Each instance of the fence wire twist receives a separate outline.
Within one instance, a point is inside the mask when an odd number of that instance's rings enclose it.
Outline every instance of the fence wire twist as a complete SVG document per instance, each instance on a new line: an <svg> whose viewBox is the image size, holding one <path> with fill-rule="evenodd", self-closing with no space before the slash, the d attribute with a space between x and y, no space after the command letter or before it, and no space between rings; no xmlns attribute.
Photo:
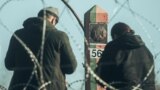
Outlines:
<svg viewBox="0 0 160 90"><path fill-rule="evenodd" d="M40 52L41 50L40 57L40 62L38 62L38 60L31 50L28 47L17 35L13 34L13 35L19 42L24 48L30 57L32 61L34 64L34 68L31 75L29 81L28 79L28 83L15 85L15 86L11 88L14 88L20 86L25 86L23 90L27 90L27 87L39 88L39 90L44 89L42 90L46 90L45 87L53 82L51 81L46 81L45 83L44 78L42 73L43 63L43 54L45 39L45 35L46 29L45 31L46 21L44 21L43 24L43 32L41 46ZM133 16L136 20L142 27L147 35L152 45L152 48L155 49L155 47L152 39L150 35L145 28L145 27L138 18L140 18L146 21L147 22L158 31L160 32L160 28L155 24L141 15L132 10L130 6L126 7L125 4L128 3L129 5L129 0L127 0L122 4L117 0L114 1L120 6L117 10L113 15L109 23L115 18L120 11L120 10L124 8L125 9L129 10L129 12L131 12ZM112 90L117 90L117 89L110 85L106 82L105 82L99 77L95 74L87 62L86 63L87 59L85 57L85 64L83 64L86 69L87 67L87 72L86 77L89 73L90 74L96 79L107 87L111 89ZM34 75L36 75L38 79L37 70L39 70L41 72L39 81L41 86L39 87L37 87L33 85L29 84ZM73 88L72 89L72 85L79 82L84 82L81 89L82 89L84 84L86 81L86 79L80 79L82 80L77 80L73 82L67 84L67 85L70 89L77 90ZM9 2L14 1L20 1L18 0L6 0L0 7L0 12ZM0 25L7 31L12 34L13 32L10 31L6 25L4 25L2 20L0 18ZM152 65L146 76L143 81L144 82L148 78L150 74L153 69L154 65ZM140 90L140 88L141 84L136 85L138 86L133 86L133 89L131 90ZM67 32L68 30L68 34L75 39L75 37L73 35L69 34L69 30L66 29L64 25L63 26L61 22L61 25ZM84 36L84 43L87 45L85 46L89 46L87 39ZM155 60L160 54L160 52L159 52L155 54ZM44 8L45 6L45 1L43 0L41 0ZM69 16L73 19L71 19L74 23L73 17L72 17L69 12ZM84 29L83 25L81 23L80 25L82 28L83 26L82 30L84 30ZM76 40L72 40L78 45L81 45L77 43ZM78 31L81 32L79 28L77 24ZM65 7L62 13L64 12L66 7ZM5 88L2 88L2 90L5 90ZM160 68L157 70L160 71ZM82 50L81 53L82 54L83 54ZM44 13L46 13L45 10ZM159 72L156 73L159 74ZM63 1L65 0L61 0ZM1 90L1 86L0 88ZM69 3L69 0L68 1ZM88 49L89 51L89 48Z"/></svg>

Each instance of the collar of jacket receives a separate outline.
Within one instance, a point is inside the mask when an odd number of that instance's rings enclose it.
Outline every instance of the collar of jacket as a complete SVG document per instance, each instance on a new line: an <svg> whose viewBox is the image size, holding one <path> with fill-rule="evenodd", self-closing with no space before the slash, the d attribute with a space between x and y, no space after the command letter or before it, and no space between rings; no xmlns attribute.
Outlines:
<svg viewBox="0 0 160 90"><path fill-rule="evenodd" d="M145 44L139 35L130 34L126 34L110 42L112 45L116 47L126 48L130 49L129 48L131 49L138 48L144 45L145 45Z"/></svg>
<svg viewBox="0 0 160 90"><path fill-rule="evenodd" d="M27 19L26 19L23 24L24 28L28 30L29 29L34 30L32 29L39 30L43 30L43 28L44 24L43 26L44 19L40 17L32 17ZM47 19L45 19L46 23L45 27L46 25L46 30L54 30L52 29L56 30L55 26L50 23Z"/></svg>

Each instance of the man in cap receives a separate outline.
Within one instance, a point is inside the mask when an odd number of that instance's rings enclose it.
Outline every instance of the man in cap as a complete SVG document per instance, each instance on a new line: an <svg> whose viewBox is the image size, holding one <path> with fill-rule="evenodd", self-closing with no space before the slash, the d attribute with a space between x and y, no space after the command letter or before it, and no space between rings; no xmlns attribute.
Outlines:
<svg viewBox="0 0 160 90"><path fill-rule="evenodd" d="M98 76L99 74L100 78L111 85L112 86L119 90L155 90L155 83L154 78L155 80L154 65L154 60L152 55L148 48L147 48L142 40L139 35L135 35L133 30L126 24L121 22L119 22L114 25L111 30L112 41L109 42L106 46L104 51L103 52L102 56L99 61L97 65L98 65L96 69L95 70ZM103 87L104 85L97 80L97 83ZM106 90L112 90L108 88L107 88ZM147 76L147 80L146 78Z"/></svg>
<svg viewBox="0 0 160 90"><path fill-rule="evenodd" d="M47 7L39 11L38 16L39 17L32 17L25 20L23 24L24 28L17 30L14 34L20 38L31 51L31 52L26 50L22 44L16 39L14 35L11 38L8 50L6 56L5 61L5 65L8 70L10 70L14 71L11 82L10 83L9 90L40 90L38 89L45 90L66 90L65 79L65 74L72 74L75 70L77 66L77 62L76 60L70 44L69 39L66 33L61 31L57 30L55 26L58 22L59 19L58 14L58 9L53 7ZM44 27L45 27L45 31L44 48L42 52L41 45ZM34 54L38 61L38 62L35 61ZM32 55L33 52L34 55ZM40 67L38 65L39 63Z"/></svg>

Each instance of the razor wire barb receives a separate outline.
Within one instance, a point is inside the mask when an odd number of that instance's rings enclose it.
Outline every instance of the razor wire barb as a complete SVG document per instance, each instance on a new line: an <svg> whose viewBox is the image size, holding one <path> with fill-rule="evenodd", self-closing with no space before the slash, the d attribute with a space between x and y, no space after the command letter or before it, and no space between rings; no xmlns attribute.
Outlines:
<svg viewBox="0 0 160 90"><path fill-rule="evenodd" d="M85 62L84 67L88 69L86 70L89 71L89 72L93 77L99 81L105 86L111 89L112 90L118 90L116 89L115 88L104 81L99 77L95 74L88 64L87 61L87 59L85 59ZM84 32L84 27L80 20L78 16L69 4L64 0L61 1L69 8L76 18L82 29ZM87 47L88 48L88 42L86 38L85 39L85 44ZM89 50L90 49L88 49L88 50Z"/></svg>
<svg viewBox="0 0 160 90"><path fill-rule="evenodd" d="M116 89L110 85L105 82L96 75L92 70L86 61L85 60L86 65L85 65L90 74L99 81L105 86L107 86L109 88L113 90L118 90ZM62 0L66 6L70 9L76 18L83 30L84 30L84 27L83 27L81 22L80 21L78 17L74 11L68 3L67 3L63 0ZM129 0L126 0L121 6L116 13L112 16L111 20L116 16L119 11L123 8L126 3L129 3ZM148 72L146 76L144 77L143 82L147 80L147 79L151 73L153 69L154 65L152 65ZM136 90L141 88L138 88L142 85L140 84L136 85L138 86L133 86L133 89L131 90ZM114 2L118 3L120 2L116 1ZM131 9L131 8L129 8L131 12L132 11L133 12ZM148 35L149 39L151 39L150 36L149 37ZM146 32L147 34L147 31ZM153 42L152 43L153 45ZM87 45L88 47L88 44Z"/></svg>
<svg viewBox="0 0 160 90"><path fill-rule="evenodd" d="M24 48L29 55L31 59L31 60L34 64L34 68L28 81L27 84L22 84L26 87L23 88L23 90L26 90L27 86L31 85L29 84L32 78L35 73L36 71L37 73L36 68L37 70L37 67L40 72L40 79L39 79L42 85L41 84L40 89L46 90L45 87L47 85L48 85L48 83L46 84L44 81L42 68L43 66L42 59L43 61L43 53L44 45L45 41L44 43L45 39L45 33L46 21L44 18L43 27L43 32L42 37L41 48L40 52L41 50L41 54L40 57L41 55L40 59L41 59L40 63L39 63L37 58L36 57L30 49L31 48L27 47L27 45L14 33L13 33L13 37L17 39L18 41ZM7 27L8 26L4 25L2 21L0 20L1 27L2 25L8 32L12 33ZM0 8L1 11L2 9L2 8L10 2L14 0L9 0L5 2L4 2ZM44 0L41 0L43 5L44 5L45 8L45 4ZM44 13L45 16L46 11L44 10L43 14Z"/></svg>
<svg viewBox="0 0 160 90"><path fill-rule="evenodd" d="M13 37L16 38L16 39L24 48L30 57L32 62L34 63L34 68L38 67L39 70L41 67L39 63L37 58L36 57L30 49L31 48L28 48L26 44L15 34L13 34ZM6 27L8 26L4 25L2 21L0 19L0 25L4 27L8 32L13 33ZM30 76L30 79L28 81L29 83L32 78L32 76ZM28 83L24 85L26 85L24 88L25 89L27 85L29 85ZM34 72L36 71L32 71L32 73Z"/></svg>
<svg viewBox="0 0 160 90"><path fill-rule="evenodd" d="M35 66L34 67L33 71L29 80L28 79L28 84L24 84L27 86L23 89L25 90L26 87L31 85L29 83L31 79L33 74L36 74L36 69L37 71L36 67L37 68L41 71L42 71L43 65L43 63L42 62L39 63L36 57L33 53L27 46L19 37L14 34L13 35L22 45L29 55ZM87 68L88 73L89 73L95 78L101 82L106 86L113 90L118 90L116 89L102 80L95 74L86 61L85 59L85 62L84 67ZM41 50L41 56L42 56L40 60L41 61L43 60L43 52L45 40L45 31L46 21L44 21L43 24L43 32L41 46L40 52ZM84 27L80 20L74 11L70 6L65 0L62 0L63 3L64 1L64 3L72 12L76 18L78 22L82 29L83 31L84 29ZM51 84L51 81L45 82L43 80L43 76L39 76L41 77L40 80L42 80L41 83L42 85L38 88L40 89L44 88L48 85ZM154 24L149 20L145 18L139 14L138 14L134 12L134 14L135 14L141 18L143 18L145 20L151 25L155 28L160 31L160 29ZM130 0L125 0L127 1L125 2L124 2L118 10L113 16L111 20L114 19L114 18L117 14L122 8L127 8L123 5L127 3L126 2ZM2 10L4 6L8 4L9 2L14 1L16 0L6 0L8 1L4 2L0 8L0 12ZM10 31L7 27L7 25L6 27L0 19L0 25L4 27L9 33ZM153 65L150 70L144 79L145 80L148 78L146 77L150 75L149 74L151 71L153 67ZM86 45L87 46L88 46L88 42L86 38L84 37L85 38L84 41ZM45 6L45 2L46 1L42 0L41 1L43 5L44 8ZM73 83L77 83L76 81L74 82L69 84L70 87ZM137 85L137 87L136 86L133 88L138 88L141 85ZM117 1L119 0L116 0L116 3L121 4ZM84 81L84 82L87 80L78 80L80 81ZM156 57L160 54L158 52ZM130 8L129 10L131 10ZM136 89L132 89L134 90ZM133 13L133 10L132 11ZM44 12L45 14L45 11Z"/></svg>
<svg viewBox="0 0 160 90"><path fill-rule="evenodd" d="M130 11L132 15L142 28L145 32L151 44L154 51L155 53L155 46L151 37L145 27L142 23L140 19L138 18L140 18L146 22L153 27L156 31L160 32L160 27L159 27L150 20L145 17L142 15L141 15L135 11L130 7L129 0L128 1L127 5L128 3L128 7L125 6L119 2L117 2L115 3L119 5L124 7L121 7L129 11L129 13ZM154 60L159 60L156 58L160 55L160 51L154 54ZM156 73L158 74L160 70L160 67ZM150 70L152 68L151 66Z"/></svg>

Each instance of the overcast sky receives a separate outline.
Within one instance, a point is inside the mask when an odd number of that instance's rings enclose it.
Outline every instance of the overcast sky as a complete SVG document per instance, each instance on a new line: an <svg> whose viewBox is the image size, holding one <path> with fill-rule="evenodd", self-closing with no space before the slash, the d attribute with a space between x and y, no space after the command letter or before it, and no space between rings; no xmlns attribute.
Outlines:
<svg viewBox="0 0 160 90"><path fill-rule="evenodd" d="M45 5L42 2L42 0L7 0L11 2L6 3L6 0L0 0L0 65L0 85L7 87L9 83L12 73L7 71L4 66L4 58L8 47L9 41L11 36L14 31L20 28L22 28L22 25L23 21L29 17L33 17L37 16L38 11L44 6L52 6L59 8L60 14L60 19L59 23L56 27L61 30L65 32L69 35L70 41L75 54L78 61L78 67L75 73L71 75L67 75L67 80L70 84L71 83L77 80L83 80L84 78L84 69L82 65L84 61L84 35L83 31L79 25L77 21L73 15L65 6L61 1L62 0L43 0L45 1ZM99 6L107 12L108 12L109 17L108 30L108 36L109 34L108 41L110 41L111 40L110 35L110 29L113 25L114 24L119 21L124 22L131 26L132 29L135 30L136 34L139 34L153 54L155 56L158 54L157 58L155 60L156 70L155 68L156 76L156 82L160 84L160 72L159 74L160 66L160 55L157 53L160 53L160 22L159 18L160 14L160 0L128 0L128 2L125 1L127 0L69 0L69 3L79 16L80 20L84 23L84 13L86 13L92 6L97 5ZM74 84L72 88L76 90L75 88L80 88L83 83L84 82L79 82ZM7 29L2 25L3 23L7 28Z"/></svg>

